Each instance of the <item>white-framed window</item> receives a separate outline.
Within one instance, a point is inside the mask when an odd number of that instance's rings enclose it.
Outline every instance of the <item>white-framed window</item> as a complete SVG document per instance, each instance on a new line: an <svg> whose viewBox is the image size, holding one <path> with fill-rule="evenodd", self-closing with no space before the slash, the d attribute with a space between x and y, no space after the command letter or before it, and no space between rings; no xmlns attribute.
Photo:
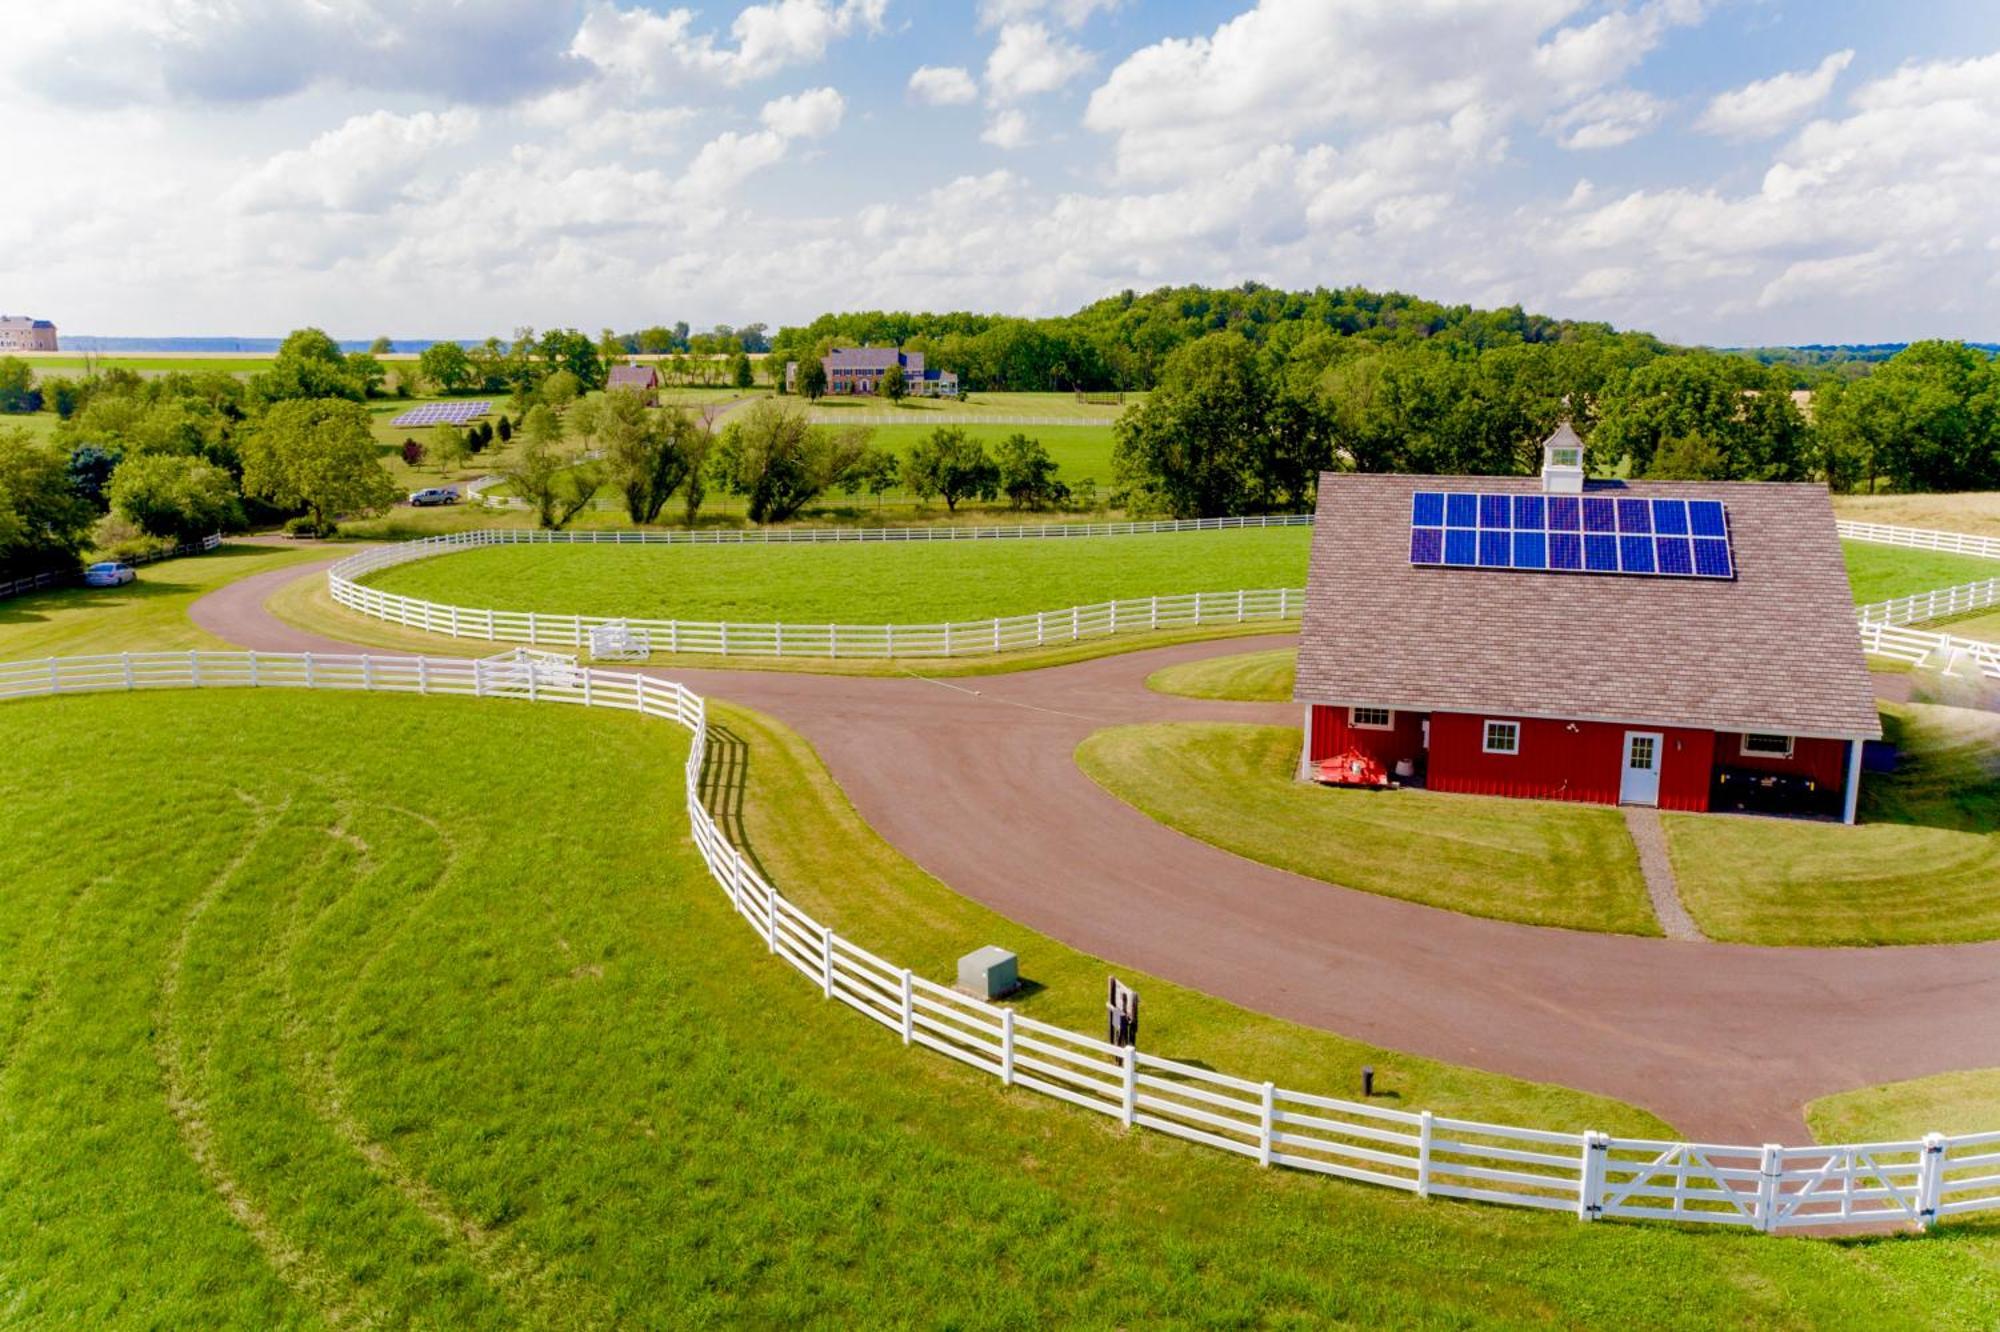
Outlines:
<svg viewBox="0 0 2000 1332"><path fill-rule="evenodd" d="M1488 720L1483 723L1483 752L1489 754L1514 755L1519 753L1520 727L1519 722Z"/></svg>
<svg viewBox="0 0 2000 1332"><path fill-rule="evenodd" d="M1393 729L1394 714L1391 709L1365 706L1349 708L1349 726L1355 729L1388 730Z"/></svg>
<svg viewBox="0 0 2000 1332"><path fill-rule="evenodd" d="M1758 756L1784 758L1792 758L1794 751L1794 738L1788 735L1747 733L1741 737L1740 753L1745 756Z"/></svg>

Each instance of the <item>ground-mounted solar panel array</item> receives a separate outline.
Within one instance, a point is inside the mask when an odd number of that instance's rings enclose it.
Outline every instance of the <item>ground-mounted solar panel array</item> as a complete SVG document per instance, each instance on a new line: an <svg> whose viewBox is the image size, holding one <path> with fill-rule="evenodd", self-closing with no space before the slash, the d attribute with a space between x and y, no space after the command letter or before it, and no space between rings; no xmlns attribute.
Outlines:
<svg viewBox="0 0 2000 1332"><path fill-rule="evenodd" d="M489 414L490 400L454 401L429 403L418 406L393 419L389 424L394 427L406 427L442 424L463 425L470 420Z"/></svg>
<svg viewBox="0 0 2000 1332"><path fill-rule="evenodd" d="M1413 494L1410 558L1413 565L1557 572L1598 573L1713 579L1734 578L1725 507L1720 501L1595 495L1508 494L1420 491Z"/></svg>

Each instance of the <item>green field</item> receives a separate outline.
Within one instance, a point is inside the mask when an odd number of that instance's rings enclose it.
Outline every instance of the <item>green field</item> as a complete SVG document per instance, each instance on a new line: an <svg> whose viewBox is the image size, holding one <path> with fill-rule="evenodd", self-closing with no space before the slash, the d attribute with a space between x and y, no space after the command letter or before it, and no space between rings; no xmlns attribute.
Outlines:
<svg viewBox="0 0 2000 1332"><path fill-rule="evenodd" d="M1900 747L1897 771L1870 775L1863 780L1858 828L1809 821L1705 815L1664 815L1682 900L1701 928L1713 938L1750 943L1848 945L1960 942L2000 937L2000 765L2000 715L1913 703L1883 708L1886 736Z"/></svg>
<svg viewBox="0 0 2000 1332"><path fill-rule="evenodd" d="M41 1326L590 1325L1507 1325L1605 1322L1692 1329L1748 1320L1789 1326L1978 1327L1990 1316L1996 1256L1991 1229L1953 1225L1922 1241L1775 1241L1437 1202L1280 1171L1113 1125L900 1044L775 964L704 876L676 806L684 738L658 722L504 703L270 693L52 699L0 707L0 880L0 1261L0 1322ZM741 747L717 796L780 881L807 864L836 924L937 966L995 921L902 862L862 828L822 770L747 714L720 714L720 744ZM1159 1041L1243 1071L1348 1078L1359 1048L1143 979ZM1645 1117L1587 1097L1402 1058L1388 1086L1458 1112L1656 1132ZM1006 926L1039 981L1038 1013L1098 1008L1103 965ZM660 793L640 821L609 790ZM552 784L531 754L559 756L568 780ZM1195 1043L1206 1025L1242 1048ZM147 773L146 800L129 799L132 772Z"/></svg>
<svg viewBox="0 0 2000 1332"><path fill-rule="evenodd" d="M1287 702L1293 700L1297 651L1293 648L1282 648L1237 655L1208 658L1164 668L1148 677L1147 687L1162 693L1205 699L1268 702Z"/></svg>
<svg viewBox="0 0 2000 1332"><path fill-rule="evenodd" d="M368 581L386 590L444 603L543 612L709 620L809 623L927 623L1049 610L1121 597L1302 586L1309 533L1304 527L1144 536L910 543L615 547L523 545L478 548L390 569Z"/></svg>
<svg viewBox="0 0 2000 1332"><path fill-rule="evenodd" d="M1856 604L1865 604L2000 577L2000 560L1851 541L1843 542L1844 555Z"/></svg>
<svg viewBox="0 0 2000 1332"><path fill-rule="evenodd" d="M1059 467L1058 478L1074 490L1087 480L1093 481L1100 492L1110 489L1114 481L1112 462L1114 432L1110 425L1085 424L1054 426L1025 426L985 424L969 424L956 427L985 445L991 455L1006 438L1018 433L1040 441ZM902 456L939 426L931 424L900 424L871 426L871 444ZM873 499L864 494L859 502L872 505Z"/></svg>
<svg viewBox="0 0 2000 1332"><path fill-rule="evenodd" d="M1616 809L1423 792L1328 789L1296 781L1301 736L1297 728L1211 723L1168 723L1111 728L1090 736L1076 753L1080 768L1111 794L1171 827L1238 855L1330 883L1472 914L1539 925L1640 934L1659 934L1629 836Z"/></svg>
<svg viewBox="0 0 2000 1332"><path fill-rule="evenodd" d="M328 556L324 549L227 543L213 552L141 566L135 582L116 588L74 587L48 590L0 601L0 661L107 652L218 648L228 645L189 622L186 611L193 601L222 585L264 571Z"/></svg>
<svg viewBox="0 0 2000 1332"><path fill-rule="evenodd" d="M926 418L955 418L988 416L998 418L1050 418L1107 424L1116 420L1126 406L1144 399L1141 393L1127 394L1125 404L1079 402L1073 394L1052 392L976 392L961 399L933 398L907 398L899 405L876 396L824 397L808 405L817 419L834 423L850 416L907 416L913 423L923 423Z"/></svg>

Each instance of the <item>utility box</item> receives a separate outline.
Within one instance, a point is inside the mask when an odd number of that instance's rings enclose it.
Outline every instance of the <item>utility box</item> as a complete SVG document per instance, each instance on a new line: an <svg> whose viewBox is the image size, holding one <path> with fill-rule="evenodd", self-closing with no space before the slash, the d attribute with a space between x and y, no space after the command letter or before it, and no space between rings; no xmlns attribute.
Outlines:
<svg viewBox="0 0 2000 1332"><path fill-rule="evenodd" d="M1015 954L996 946L985 946L961 958L958 964L956 989L981 1000L999 999L1019 988L1018 960Z"/></svg>

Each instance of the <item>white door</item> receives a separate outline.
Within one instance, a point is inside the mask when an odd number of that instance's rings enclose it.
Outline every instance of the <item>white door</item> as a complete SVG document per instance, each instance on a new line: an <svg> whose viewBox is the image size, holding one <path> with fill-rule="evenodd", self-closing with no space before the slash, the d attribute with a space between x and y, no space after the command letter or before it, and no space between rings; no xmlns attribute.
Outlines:
<svg viewBox="0 0 2000 1332"><path fill-rule="evenodd" d="M1624 758L1619 797L1621 803L1650 806L1658 805L1663 737L1660 733L1626 732L1624 742Z"/></svg>

